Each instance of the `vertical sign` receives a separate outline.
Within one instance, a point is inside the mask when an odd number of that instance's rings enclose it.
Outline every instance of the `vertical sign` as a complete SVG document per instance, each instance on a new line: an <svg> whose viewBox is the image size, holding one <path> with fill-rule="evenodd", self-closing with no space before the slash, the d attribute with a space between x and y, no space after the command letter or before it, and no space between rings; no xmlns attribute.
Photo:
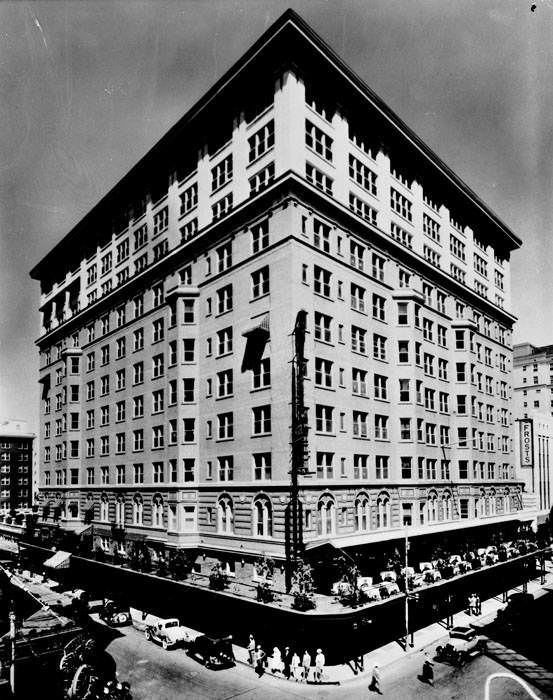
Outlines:
<svg viewBox="0 0 553 700"><path fill-rule="evenodd" d="M532 467L534 462L533 447L533 423L532 419L522 419L519 421L520 435L520 451L521 467Z"/></svg>

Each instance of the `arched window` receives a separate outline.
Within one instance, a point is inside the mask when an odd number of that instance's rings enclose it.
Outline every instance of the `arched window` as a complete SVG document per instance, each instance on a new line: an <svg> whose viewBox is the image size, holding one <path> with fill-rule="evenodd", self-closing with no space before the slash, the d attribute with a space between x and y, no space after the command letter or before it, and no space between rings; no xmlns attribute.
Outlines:
<svg viewBox="0 0 553 700"><path fill-rule="evenodd" d="M449 521L453 519L452 510L452 498L451 493L446 491L442 496L442 504L443 520Z"/></svg>
<svg viewBox="0 0 553 700"><path fill-rule="evenodd" d="M492 488L490 492L490 515L496 515L497 510L496 505L496 493L495 489Z"/></svg>
<svg viewBox="0 0 553 700"><path fill-rule="evenodd" d="M106 522L109 520L109 504L107 495L102 495L100 505L100 520Z"/></svg>
<svg viewBox="0 0 553 700"><path fill-rule="evenodd" d="M143 501L142 496L136 495L133 500L133 525L143 525Z"/></svg>
<svg viewBox="0 0 553 700"><path fill-rule="evenodd" d="M511 499L510 490L508 487L505 489L504 496L504 512L506 513L510 513L511 511Z"/></svg>
<svg viewBox="0 0 553 700"><path fill-rule="evenodd" d="M164 510L163 499L161 495L158 494L154 496L152 504L152 523L153 527L163 528L163 524Z"/></svg>
<svg viewBox="0 0 553 700"><path fill-rule="evenodd" d="M117 524L122 525L125 523L125 502L123 496L118 496L116 504L116 510L115 519Z"/></svg>
<svg viewBox="0 0 553 700"><path fill-rule="evenodd" d="M220 496L218 503L218 532L232 533L234 520L232 499L228 496Z"/></svg>
<svg viewBox="0 0 553 700"><path fill-rule="evenodd" d="M436 522L437 518L438 504L438 499L437 494L434 490L433 492L429 493L427 500L427 520L430 524L430 522Z"/></svg>
<svg viewBox="0 0 553 700"><path fill-rule="evenodd" d="M272 507L270 499L266 496L257 496L253 503L253 534L262 537L272 537L273 532Z"/></svg>
<svg viewBox="0 0 553 700"><path fill-rule="evenodd" d="M324 494L320 499L318 503L318 531L319 535L326 536L335 534L336 530L336 507L334 499L330 494Z"/></svg>
<svg viewBox="0 0 553 700"><path fill-rule="evenodd" d="M487 499L486 494L484 489L481 489L479 495L479 513L480 517L482 517L486 515L487 508L487 504L486 503Z"/></svg>
<svg viewBox="0 0 553 700"><path fill-rule="evenodd" d="M365 531L370 529L370 503L367 494L362 493L357 496L355 503L355 529L358 531Z"/></svg>
<svg viewBox="0 0 553 700"><path fill-rule="evenodd" d="M377 499L377 528L387 528L391 526L391 514L390 501L389 496L385 493L381 493Z"/></svg>

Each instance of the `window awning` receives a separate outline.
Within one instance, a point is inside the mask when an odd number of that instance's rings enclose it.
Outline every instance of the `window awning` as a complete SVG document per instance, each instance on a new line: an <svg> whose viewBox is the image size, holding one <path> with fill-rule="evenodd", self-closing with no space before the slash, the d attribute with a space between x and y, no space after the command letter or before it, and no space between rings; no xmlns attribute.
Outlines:
<svg viewBox="0 0 553 700"><path fill-rule="evenodd" d="M241 334L246 338L246 345L242 362L241 372L254 369L258 367L261 361L265 347L270 338L269 314L267 314Z"/></svg>
<svg viewBox="0 0 553 700"><path fill-rule="evenodd" d="M60 550L51 557L44 562L44 566L54 569L58 569L69 568L70 563L71 553Z"/></svg>
<svg viewBox="0 0 553 700"><path fill-rule="evenodd" d="M42 385L42 395L41 397L43 400L46 399L50 390L51 382L50 374L47 374L43 376L43 377L39 379L39 383L43 384Z"/></svg>

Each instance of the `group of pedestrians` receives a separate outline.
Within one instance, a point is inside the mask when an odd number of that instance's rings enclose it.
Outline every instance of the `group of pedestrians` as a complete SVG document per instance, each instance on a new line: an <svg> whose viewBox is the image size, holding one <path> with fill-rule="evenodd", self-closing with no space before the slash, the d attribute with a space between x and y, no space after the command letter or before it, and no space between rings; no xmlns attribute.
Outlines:
<svg viewBox="0 0 553 700"><path fill-rule="evenodd" d="M284 678L298 682L308 682L321 683L323 679L326 660L321 648L317 648L314 660L309 652L305 649L301 657L287 645L282 653L277 646L273 647L272 654L268 655L260 644L256 644L254 637L250 633L247 647L249 662L254 668L260 678L267 668L272 674L281 673Z"/></svg>

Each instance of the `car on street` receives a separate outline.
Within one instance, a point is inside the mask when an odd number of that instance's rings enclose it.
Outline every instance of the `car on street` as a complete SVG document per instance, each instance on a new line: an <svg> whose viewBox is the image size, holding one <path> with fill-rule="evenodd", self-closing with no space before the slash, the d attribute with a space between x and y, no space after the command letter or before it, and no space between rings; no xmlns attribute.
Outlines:
<svg viewBox="0 0 553 700"><path fill-rule="evenodd" d="M106 600L99 613L100 619L104 621L107 625L115 627L127 625L131 622L131 618L129 608L122 605L112 600Z"/></svg>
<svg viewBox="0 0 553 700"><path fill-rule="evenodd" d="M531 619L531 615L534 604L534 597L532 593L512 593L508 598L507 606L497 611L496 622L501 625L504 625L511 629L518 629Z"/></svg>
<svg viewBox="0 0 553 700"><path fill-rule="evenodd" d="M436 649L436 660L447 662L460 666L473 657L485 652L486 648L486 640L478 635L473 628L466 626L456 626L451 629L449 635L449 641L444 645L439 645Z"/></svg>
<svg viewBox="0 0 553 700"><path fill-rule="evenodd" d="M153 624L146 627L145 632L146 639L159 643L165 651L178 646L188 646L198 635L194 631L186 627L182 626L177 618L171 618L167 619L160 619Z"/></svg>
<svg viewBox="0 0 553 700"><path fill-rule="evenodd" d="M232 635L221 638L212 638L205 635L200 635L190 643L187 651L188 655L204 664L205 668L212 669L227 668L234 665L235 658L232 646Z"/></svg>

